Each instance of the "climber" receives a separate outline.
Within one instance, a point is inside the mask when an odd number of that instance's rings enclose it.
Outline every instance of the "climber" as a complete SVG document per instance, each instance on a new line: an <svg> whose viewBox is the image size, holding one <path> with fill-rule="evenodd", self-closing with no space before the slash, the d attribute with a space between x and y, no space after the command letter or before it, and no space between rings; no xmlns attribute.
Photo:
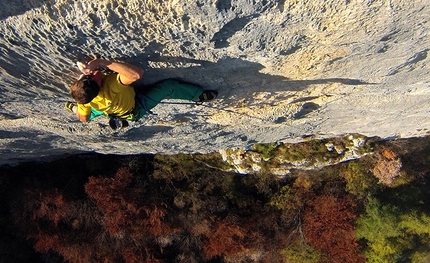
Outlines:
<svg viewBox="0 0 430 263"><path fill-rule="evenodd" d="M88 122L101 115L112 117L123 120L136 121L146 114L162 100L166 98L190 100L199 103L210 101L216 98L217 92L213 90L204 90L199 86L174 79L166 79L146 88L142 92L136 93L132 84L144 76L144 70L133 65L97 58L85 64L78 62L78 67L84 74L76 81L71 85L70 92L76 103L70 102L66 102L65 108L76 114L77 118L83 122ZM99 69L107 69L116 73L114 74L104 75Z"/></svg>

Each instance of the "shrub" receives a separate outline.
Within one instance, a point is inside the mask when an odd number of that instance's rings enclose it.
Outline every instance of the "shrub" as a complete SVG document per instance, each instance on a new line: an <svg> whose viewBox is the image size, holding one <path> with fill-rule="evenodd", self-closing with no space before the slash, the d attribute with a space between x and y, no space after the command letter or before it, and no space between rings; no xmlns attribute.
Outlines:
<svg viewBox="0 0 430 263"><path fill-rule="evenodd" d="M377 198L371 198L366 207L365 213L362 214L357 221L357 225L356 236L366 241L367 245L366 256L369 262L423 262L419 259L425 259L430 247L430 240L429 242L430 232L429 228L430 220L430 216L423 212L418 212L418 210L409 210L413 207L405 208L391 204L382 204ZM392 203L397 203L394 199Z"/></svg>
<svg viewBox="0 0 430 263"><path fill-rule="evenodd" d="M169 224L164 222L165 210L160 204L155 205L150 198L145 204L142 197L143 187L133 187L134 178L128 169L122 168L117 171L114 178L98 177L90 177L85 189L91 199L73 201L65 199L63 195L57 190L49 190L45 191L38 189L27 191L22 201L26 205L22 212L25 219L17 222L26 228L28 238L34 240L34 248L40 252L48 252L53 251L59 254L69 262L149 262L153 263L161 261L155 256L156 238L167 232L174 232ZM16 219L21 219L19 214Z"/></svg>
<svg viewBox="0 0 430 263"><path fill-rule="evenodd" d="M392 186L393 183L395 179L399 177L402 164L400 160L401 159L395 158L397 159L388 159L384 157L381 154L381 156L378 160L373 170L373 175L374 173L375 177L379 179L379 182L387 186Z"/></svg>
<svg viewBox="0 0 430 263"><path fill-rule="evenodd" d="M359 238L366 239L368 247L366 251L366 256L369 262L395 262L399 259L403 249L402 248L401 243L398 242L398 238L402 235L402 231L398 226L398 218L396 215L397 211L394 207L387 205L381 205L377 199L372 198L367 205L364 214L359 217L356 223L357 225L357 229L355 235Z"/></svg>
<svg viewBox="0 0 430 263"><path fill-rule="evenodd" d="M344 166L345 168L341 170L341 173L346 182L346 191L360 198L363 198L370 194L374 193L377 189L377 180L369 170L371 169L372 165L369 158L365 158L358 160L350 161Z"/></svg>
<svg viewBox="0 0 430 263"><path fill-rule="evenodd" d="M289 185L285 185L276 193L271 197L269 204L281 210L296 210L302 207L303 205L304 200L302 200L300 195L298 193L297 189L293 188Z"/></svg>
<svg viewBox="0 0 430 263"><path fill-rule="evenodd" d="M114 178L94 177L90 177L88 182L85 186L85 189L88 194L96 203L98 208L103 215L103 226L112 236L123 236L125 233L134 236L139 235L143 232L148 232L154 235L160 235L171 228L162 221L166 212L157 205L143 204L138 197L143 195L143 189L139 187L129 187L133 180L133 176L129 170L125 168L121 168L117 172Z"/></svg>
<svg viewBox="0 0 430 263"><path fill-rule="evenodd" d="M113 236L120 236L124 230L130 228L135 223L134 221L142 211L141 209L130 194L130 190L126 188L131 183L133 176L126 168L119 169L114 178L94 177L90 177L88 182L85 186L85 190L90 198L92 198L103 215L103 224L106 230Z"/></svg>

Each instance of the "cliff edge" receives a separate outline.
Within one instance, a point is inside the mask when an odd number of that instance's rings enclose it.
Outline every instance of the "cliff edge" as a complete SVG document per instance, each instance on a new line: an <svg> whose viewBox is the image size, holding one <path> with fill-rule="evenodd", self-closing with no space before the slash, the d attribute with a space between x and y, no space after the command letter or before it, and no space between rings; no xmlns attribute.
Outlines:
<svg viewBox="0 0 430 263"><path fill-rule="evenodd" d="M132 0L88 1L76 0L8 1L0 0L2 7L0 11L0 125L0 164L35 158L90 151L113 154L161 153L206 153L234 147L246 148L255 143L282 142L298 142L306 138L324 138L351 133L388 138L417 137L427 135L430 124L429 115L430 83L428 54L430 50L429 25L430 5L421 0L313 1L298 0L290 1L172 0L144 1ZM149 84L162 79L173 77L191 81L219 91L219 100L199 106L182 102L167 101L154 108L155 115L149 115L117 133L109 128L107 119L101 118L88 124L79 123L63 106L64 102L71 99L67 87L80 75L74 63L94 54L141 66L147 72L139 85Z"/></svg>

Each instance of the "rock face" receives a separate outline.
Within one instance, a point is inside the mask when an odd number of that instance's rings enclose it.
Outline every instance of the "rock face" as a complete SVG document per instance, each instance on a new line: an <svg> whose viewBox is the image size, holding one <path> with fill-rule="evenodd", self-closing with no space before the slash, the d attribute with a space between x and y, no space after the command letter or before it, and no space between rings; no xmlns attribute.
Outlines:
<svg viewBox="0 0 430 263"><path fill-rule="evenodd" d="M198 152L203 153L233 147L246 147L257 142L299 142L305 137L325 138L348 133L356 133L384 138L424 136L429 128L429 54L430 50L429 25L430 6L428 1L375 0L359 1L315 0L272 0L253 1L247 0L153 0L149 1L131 0L88 1L76 0L48 0L34 1L0 0L0 49L0 147L1 164L32 158L87 151L117 154ZM145 69L146 74L139 84L149 84L164 78L178 77L219 91L219 99L215 102L199 106L184 103L176 105L169 101L154 108L155 113L119 132L112 132L104 117L87 124L79 123L70 113L63 109L64 102L70 99L67 88L79 74L74 62L93 54L135 64Z"/></svg>
<svg viewBox="0 0 430 263"><path fill-rule="evenodd" d="M230 170L240 174L253 174L261 172L265 174L277 175L280 179L286 176L294 169L303 170L313 170L360 158L369 155L375 155L375 151L372 145L379 138L367 138L357 134L352 134L341 137L337 137L332 139L316 140L305 142L289 144L255 144L251 149L245 150L240 148L236 149L223 149L219 151L224 162L230 166ZM401 163L400 159L396 156L389 158L380 158L375 173L380 181L384 182L392 183L396 177L400 174ZM386 178L388 175L393 177Z"/></svg>

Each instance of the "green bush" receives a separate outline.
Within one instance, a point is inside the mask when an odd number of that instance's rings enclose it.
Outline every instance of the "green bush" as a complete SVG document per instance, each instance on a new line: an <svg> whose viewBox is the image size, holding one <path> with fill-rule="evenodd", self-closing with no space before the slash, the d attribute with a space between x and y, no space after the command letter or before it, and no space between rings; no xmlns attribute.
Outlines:
<svg viewBox="0 0 430 263"><path fill-rule="evenodd" d="M301 200L297 190L288 185L284 185L278 192L274 194L270 200L269 204L281 210L295 210L299 208L303 205L303 201Z"/></svg>
<svg viewBox="0 0 430 263"><path fill-rule="evenodd" d="M342 172L342 176L343 176L346 182L346 190L350 193L358 197L364 197L370 193L372 193L378 188L377 180L369 171L371 166L370 162L366 160L354 160L347 163L345 168Z"/></svg>
<svg viewBox="0 0 430 263"><path fill-rule="evenodd" d="M413 211L408 211L392 204L383 204L375 198L371 198L364 212L357 221L356 237L366 240L367 245L366 252L367 262L421 262L420 260L425 257L425 253L429 253L430 237L430 216L426 214Z"/></svg>
<svg viewBox="0 0 430 263"><path fill-rule="evenodd" d="M290 245L285 249L282 250L281 253L284 258L286 262L297 263L316 263L320 261L321 257L321 253L315 248L305 243L303 240L297 239L295 242Z"/></svg>

